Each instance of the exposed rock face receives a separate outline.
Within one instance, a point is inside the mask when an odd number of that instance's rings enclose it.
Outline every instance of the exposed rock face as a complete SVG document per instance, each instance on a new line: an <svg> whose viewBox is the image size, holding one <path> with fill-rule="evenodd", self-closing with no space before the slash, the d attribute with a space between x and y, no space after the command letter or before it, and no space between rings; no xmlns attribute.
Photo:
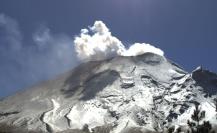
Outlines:
<svg viewBox="0 0 217 133"><path fill-rule="evenodd" d="M174 125L186 125L187 121L190 117L194 109L194 103L197 102L201 103L201 108L208 112L205 119L217 124L214 100L217 90L217 75L201 68L196 69L193 73L188 73L175 64L169 61L164 57L150 53L146 54L134 57L117 57L104 61L90 62L82 64L70 72L61 75L56 79L45 82L39 85L18 93L17 94L6 98L0 102L0 123L6 123L25 128L26 129L40 132L59 132L69 130L79 130L85 127L91 131L101 130L102 127L106 127L106 131L113 133L129 132L130 130L151 131L155 131L159 132L164 130L164 127Z"/></svg>

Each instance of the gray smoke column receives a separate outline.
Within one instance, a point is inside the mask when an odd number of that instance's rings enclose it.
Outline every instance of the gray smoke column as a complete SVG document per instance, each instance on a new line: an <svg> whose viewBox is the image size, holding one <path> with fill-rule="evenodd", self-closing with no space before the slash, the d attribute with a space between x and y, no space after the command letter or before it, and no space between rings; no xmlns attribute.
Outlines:
<svg viewBox="0 0 217 133"><path fill-rule="evenodd" d="M95 21L94 25L89 27L88 29L82 29L80 35L76 37L75 36L74 42L75 50L77 54L77 57L82 61L88 61L101 60L116 56L135 56L143 54L147 52L151 52L159 55L164 56L164 52L160 49L153 46L149 44L143 43L135 43L130 46L127 50L126 48L122 42L116 37L112 36L111 32L110 31L105 24L101 21Z"/></svg>

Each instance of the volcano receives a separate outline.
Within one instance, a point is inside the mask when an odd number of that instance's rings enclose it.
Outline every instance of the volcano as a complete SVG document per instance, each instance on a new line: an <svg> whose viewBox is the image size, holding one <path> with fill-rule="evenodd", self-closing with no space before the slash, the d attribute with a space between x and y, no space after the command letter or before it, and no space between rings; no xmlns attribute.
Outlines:
<svg viewBox="0 0 217 133"><path fill-rule="evenodd" d="M125 57L119 56L105 60L99 61L92 61L84 63L54 79L46 81L40 84L19 92L14 95L5 98L0 101L0 123L16 127L12 132L20 131L23 132L67 132L78 133L83 132L116 133L127 133L164 132L166 127L174 126L179 127L187 126L187 120L190 119L194 111L196 103L200 103L200 109L207 112L204 119L215 125L217 124L215 99L217 95L217 75L200 67L189 73L175 63L164 57L153 53L146 53L141 55Z"/></svg>

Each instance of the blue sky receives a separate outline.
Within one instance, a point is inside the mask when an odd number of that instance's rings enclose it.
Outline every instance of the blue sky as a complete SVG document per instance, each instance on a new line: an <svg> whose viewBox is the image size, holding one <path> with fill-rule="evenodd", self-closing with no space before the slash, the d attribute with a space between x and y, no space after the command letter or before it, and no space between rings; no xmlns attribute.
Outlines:
<svg viewBox="0 0 217 133"><path fill-rule="evenodd" d="M79 34L81 29L93 24L97 20L102 20L109 28L114 36L120 39L126 46L135 42L143 42L151 44L162 49L165 53L166 57L176 62L186 70L190 72L195 68L200 65L212 71L217 72L217 16L217 0L211 0L207 1L203 0L115 0L36 0L21 0L17 1L9 0L1 0L0 3L0 89L0 97L9 95L20 89L25 88L43 80L54 77L58 74L62 73L74 67L77 63L73 49L73 40L75 36Z"/></svg>

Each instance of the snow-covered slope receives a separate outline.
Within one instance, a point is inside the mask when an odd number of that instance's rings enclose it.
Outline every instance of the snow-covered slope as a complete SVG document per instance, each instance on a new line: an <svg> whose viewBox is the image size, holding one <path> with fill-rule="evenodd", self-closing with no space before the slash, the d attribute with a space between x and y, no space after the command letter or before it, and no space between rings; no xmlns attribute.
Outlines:
<svg viewBox="0 0 217 133"><path fill-rule="evenodd" d="M194 104L197 102L201 103L201 108L207 112L206 119L213 123L217 123L214 101L217 90L217 75L208 71L204 70L200 67L191 73L188 73L174 63L161 56L151 53L147 53L142 55L133 57L116 57L108 60L93 62L88 62L81 65L69 72L59 76L57 79L51 80L6 98L0 102L0 122L22 127L30 130L46 132L57 132L72 129L81 129L86 126L91 132L98 127L109 127L111 133L119 133L124 132L132 128L138 128L145 131L145 130L161 132L166 127L173 125L181 126L187 124L187 119L189 119L194 109Z"/></svg>

